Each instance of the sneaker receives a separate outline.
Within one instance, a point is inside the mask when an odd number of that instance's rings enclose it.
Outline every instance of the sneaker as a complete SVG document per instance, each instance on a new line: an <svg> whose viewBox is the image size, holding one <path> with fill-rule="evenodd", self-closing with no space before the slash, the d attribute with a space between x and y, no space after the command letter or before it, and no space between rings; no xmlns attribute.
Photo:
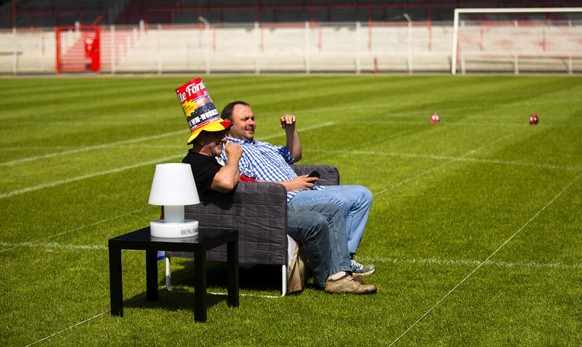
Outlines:
<svg viewBox="0 0 582 347"><path fill-rule="evenodd" d="M362 276L369 275L375 272L375 266L373 265L364 265L360 263L353 259L351 261L351 268L354 275L360 275Z"/></svg>
<svg viewBox="0 0 582 347"><path fill-rule="evenodd" d="M328 293L339 293L362 294L369 294L376 293L377 289L375 285L366 285L362 284L356 281L351 275L347 274L346 275L336 280L328 279L326 283L325 290Z"/></svg>

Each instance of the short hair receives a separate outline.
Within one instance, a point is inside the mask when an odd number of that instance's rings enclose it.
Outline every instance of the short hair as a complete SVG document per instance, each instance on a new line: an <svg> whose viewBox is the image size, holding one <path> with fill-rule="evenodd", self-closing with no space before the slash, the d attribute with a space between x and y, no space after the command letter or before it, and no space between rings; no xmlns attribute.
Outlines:
<svg viewBox="0 0 582 347"><path fill-rule="evenodd" d="M232 116L233 110L236 105L238 105L251 106L247 103L239 100L240 101L235 101L228 104L224 107L221 113L221 118L227 120L232 121Z"/></svg>

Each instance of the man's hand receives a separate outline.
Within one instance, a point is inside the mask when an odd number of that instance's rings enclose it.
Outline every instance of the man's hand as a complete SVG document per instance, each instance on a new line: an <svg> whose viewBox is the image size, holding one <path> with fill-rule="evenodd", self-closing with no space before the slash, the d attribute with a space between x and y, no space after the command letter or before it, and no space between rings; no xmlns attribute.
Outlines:
<svg viewBox="0 0 582 347"><path fill-rule="evenodd" d="M295 129L296 119L294 115L284 114L280 119L280 126L287 131L294 131Z"/></svg>
<svg viewBox="0 0 582 347"><path fill-rule="evenodd" d="M315 186L315 182L319 179L316 177L308 177L308 175L301 175L303 176L298 176L295 178L291 180L283 182L278 182L284 185L287 191L310 189Z"/></svg>
<svg viewBox="0 0 582 347"><path fill-rule="evenodd" d="M238 185L240 177L239 165L239 161L242 155L243 151L241 146L234 143L228 142L223 145L228 161L215 175L210 187L211 190L223 193L227 193L233 190Z"/></svg>
<svg viewBox="0 0 582 347"><path fill-rule="evenodd" d="M287 139L286 146L290 152L296 163L301 159L302 155L302 147L300 139L296 129L296 118L294 115L286 114L280 118L280 123L281 127L285 130Z"/></svg>
<svg viewBox="0 0 582 347"><path fill-rule="evenodd" d="M241 146L238 144L231 142L227 142L223 145L225 146L225 150L226 158L227 156L229 162L233 161L238 164L239 161L242 156L243 151Z"/></svg>

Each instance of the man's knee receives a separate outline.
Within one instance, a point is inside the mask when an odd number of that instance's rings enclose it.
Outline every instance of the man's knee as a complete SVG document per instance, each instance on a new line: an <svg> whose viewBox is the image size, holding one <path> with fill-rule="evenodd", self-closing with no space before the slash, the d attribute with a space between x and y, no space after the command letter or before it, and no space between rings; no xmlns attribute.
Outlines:
<svg viewBox="0 0 582 347"><path fill-rule="evenodd" d="M319 237L326 237L328 230L328 226L326 217L320 213L309 213L309 217L308 219L309 223L309 227L304 229L304 237L306 240L315 239Z"/></svg>
<svg viewBox="0 0 582 347"><path fill-rule="evenodd" d="M367 188L363 186L357 185L351 185L347 186L342 195L342 200L343 198L342 204L346 204L350 206L370 206L373 199L373 195L371 191Z"/></svg>
<svg viewBox="0 0 582 347"><path fill-rule="evenodd" d="M358 186L360 187L359 191L362 198L362 200L366 201L369 204L371 204L373 197L373 195L371 191L367 188L363 186Z"/></svg>

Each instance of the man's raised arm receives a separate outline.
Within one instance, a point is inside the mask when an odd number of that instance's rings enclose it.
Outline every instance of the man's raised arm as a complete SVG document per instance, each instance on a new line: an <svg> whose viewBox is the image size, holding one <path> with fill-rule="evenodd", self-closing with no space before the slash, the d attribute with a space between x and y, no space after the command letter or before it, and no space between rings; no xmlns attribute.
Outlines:
<svg viewBox="0 0 582 347"><path fill-rule="evenodd" d="M222 193L227 193L233 190L237 185L240 179L239 161L242 155L242 148L237 144L228 142L224 145L226 154L229 159L226 165L221 168L216 174L210 186L210 189Z"/></svg>
<svg viewBox="0 0 582 347"><path fill-rule="evenodd" d="M286 114L280 118L281 126L286 132L286 137L287 141L286 146L289 151L293 157L295 162L298 162L302 157L302 146L296 127L296 119L294 115Z"/></svg>

